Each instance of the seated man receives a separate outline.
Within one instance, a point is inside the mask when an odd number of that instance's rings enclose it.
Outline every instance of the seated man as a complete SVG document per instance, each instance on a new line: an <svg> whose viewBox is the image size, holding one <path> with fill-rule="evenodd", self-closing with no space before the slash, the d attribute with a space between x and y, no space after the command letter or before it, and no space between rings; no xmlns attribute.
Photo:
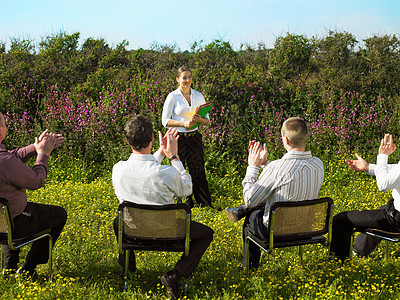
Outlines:
<svg viewBox="0 0 400 300"><path fill-rule="evenodd" d="M244 246L245 239L250 232L264 242L268 241L267 228L270 207L274 202L287 201L298 201L318 198L319 193L323 180L324 172L323 165L320 159L311 155L310 151L305 151L305 147L308 136L307 124L301 118L289 118L284 122L281 131L282 141L287 153L280 159L272 162L268 162L267 155L266 144L262 148L259 142L251 142L249 148L248 165L246 175L242 182L243 190L244 204L237 208L230 208L226 210L228 217L234 222L241 218L246 217L243 226L243 251L245 251ZM250 242L249 255L251 268L258 268L261 252L258 247ZM260 166L264 169L258 178L258 175Z"/></svg>
<svg viewBox="0 0 400 300"><path fill-rule="evenodd" d="M395 232L400 232L400 164L388 164L388 156L394 152L396 148L392 135L386 134L381 141L377 158L377 164L368 164L363 158L356 154L357 160L345 160L350 168L356 171L364 171L376 176L377 186L380 191L385 191L393 190L392 193L393 198L388 201L386 205L381 206L379 209L358 211L345 211L336 215L333 219L331 250L342 261L349 257L351 239L354 229L359 229L372 228ZM359 234L355 241L353 249L354 254L361 256L367 256L377 247L382 239L364 234Z"/></svg>
<svg viewBox="0 0 400 300"><path fill-rule="evenodd" d="M151 152L153 141L153 129L151 121L146 116L138 115L128 120L124 128L126 140L133 152L127 161L120 161L113 167L112 178L115 193L120 202L128 201L140 204L161 205L174 203L173 196L184 197L192 194L192 184L191 177L184 168L178 157L177 129L169 129L164 137L159 131L160 148L153 156ZM213 239L213 232L211 228L197 222L191 221L190 230L191 239L189 256L183 255L172 270L165 273L160 279L166 288L169 295L174 298L179 298L179 277L189 278L196 268L203 254ZM129 267L130 272L135 272L135 261L134 252L130 251L131 259ZM169 158L172 166L160 165L165 155ZM114 229L118 239L118 216L114 221ZM125 260L121 255L118 262L123 268Z"/></svg>
<svg viewBox="0 0 400 300"><path fill-rule="evenodd" d="M14 238L20 238L38 233L50 227L54 244L60 234L67 220L67 212L61 207L57 206L40 204L27 201L26 189L34 190L43 186L48 170L48 159L53 149L58 147L63 143L64 139L60 134L55 134L44 131L40 137L35 139L35 143L26 147L16 149L8 152L2 142L6 136L7 130L4 116L0 112L0 198L4 198L8 201L14 224ZM30 276L34 276L36 265L47 263L49 255L48 239L41 239L33 243L24 263L17 273L26 273ZM3 249L4 253L5 267L10 273L14 273L18 269L19 255L19 250L12 250L6 244ZM36 163L32 168L24 163L37 154Z"/></svg>

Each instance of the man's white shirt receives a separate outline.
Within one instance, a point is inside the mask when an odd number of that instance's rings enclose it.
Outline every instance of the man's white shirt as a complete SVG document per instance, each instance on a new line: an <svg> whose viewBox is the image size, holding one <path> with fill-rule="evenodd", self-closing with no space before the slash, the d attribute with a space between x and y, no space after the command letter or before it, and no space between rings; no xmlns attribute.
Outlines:
<svg viewBox="0 0 400 300"><path fill-rule="evenodd" d="M174 196L181 197L189 196L192 192L192 181L191 177L186 171L181 161L172 161L171 166L161 164L163 157L158 151L154 154L136 154L132 153L127 161L121 161L114 165L112 173L112 181L116 196L120 202L126 201L141 204L159 205L170 204L174 202Z"/></svg>

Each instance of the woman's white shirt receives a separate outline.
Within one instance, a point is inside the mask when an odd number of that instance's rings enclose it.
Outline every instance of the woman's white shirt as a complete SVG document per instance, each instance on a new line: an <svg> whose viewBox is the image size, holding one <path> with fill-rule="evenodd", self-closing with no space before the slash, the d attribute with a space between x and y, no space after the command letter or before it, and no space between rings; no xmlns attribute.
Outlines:
<svg viewBox="0 0 400 300"><path fill-rule="evenodd" d="M192 88L190 97L191 101L190 106L186 99L181 92L180 87L167 96L166 100L164 104L162 115L162 123L164 127L168 127L167 124L170 120L182 121L184 122L189 121L194 114L197 107L205 103L206 103L203 95ZM178 132L189 132L197 130L197 128L193 130L188 130L184 127L177 127ZM209 119L208 113L205 118Z"/></svg>

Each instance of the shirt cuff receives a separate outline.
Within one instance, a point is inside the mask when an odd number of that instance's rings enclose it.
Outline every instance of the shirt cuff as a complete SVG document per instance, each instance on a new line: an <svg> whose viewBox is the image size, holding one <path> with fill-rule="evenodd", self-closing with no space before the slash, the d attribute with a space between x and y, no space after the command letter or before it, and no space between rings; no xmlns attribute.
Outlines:
<svg viewBox="0 0 400 300"><path fill-rule="evenodd" d="M37 157L35 165L36 164L41 164L47 166L48 164L49 156L45 154L38 154Z"/></svg>
<svg viewBox="0 0 400 300"><path fill-rule="evenodd" d="M159 162L161 165L162 160L163 162L164 156L162 156L160 152L162 151L159 149L153 154L153 155L157 162Z"/></svg>
<svg viewBox="0 0 400 300"><path fill-rule="evenodd" d="M162 120L162 124L165 128L169 128L169 126L167 126L167 123L172 119L170 118L168 119L164 119Z"/></svg>
<svg viewBox="0 0 400 300"><path fill-rule="evenodd" d="M375 173L376 165L374 164L369 164L369 169L368 174L371 175L375 175Z"/></svg>
<svg viewBox="0 0 400 300"><path fill-rule="evenodd" d="M172 162L171 160L171 165L175 168L180 172L185 171L186 173L186 171L181 161L179 160L173 160Z"/></svg>
<svg viewBox="0 0 400 300"><path fill-rule="evenodd" d="M264 169L270 162L268 159L267 162L263 165L261 165L261 168Z"/></svg>
<svg viewBox="0 0 400 300"><path fill-rule="evenodd" d="M255 178L253 177L257 178L258 177L259 167L255 166L248 166L246 172L246 177L250 177Z"/></svg>
<svg viewBox="0 0 400 300"><path fill-rule="evenodd" d="M388 162L388 155L384 154L378 154L377 159L377 165L387 164Z"/></svg>

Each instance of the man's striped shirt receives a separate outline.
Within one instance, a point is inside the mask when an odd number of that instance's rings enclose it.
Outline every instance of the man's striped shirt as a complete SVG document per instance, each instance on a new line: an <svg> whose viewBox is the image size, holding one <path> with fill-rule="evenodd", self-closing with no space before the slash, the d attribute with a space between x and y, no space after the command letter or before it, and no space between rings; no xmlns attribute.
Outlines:
<svg viewBox="0 0 400 300"><path fill-rule="evenodd" d="M312 156L310 151L288 151L281 159L270 162L265 166L258 179L259 167L253 166L248 166L246 175L242 182L243 188L243 196L246 207L251 208L265 204L263 222L267 225L270 207L274 202L287 201L297 201L314 199L318 198L319 193L324 177L324 170L323 165L320 159Z"/></svg>

